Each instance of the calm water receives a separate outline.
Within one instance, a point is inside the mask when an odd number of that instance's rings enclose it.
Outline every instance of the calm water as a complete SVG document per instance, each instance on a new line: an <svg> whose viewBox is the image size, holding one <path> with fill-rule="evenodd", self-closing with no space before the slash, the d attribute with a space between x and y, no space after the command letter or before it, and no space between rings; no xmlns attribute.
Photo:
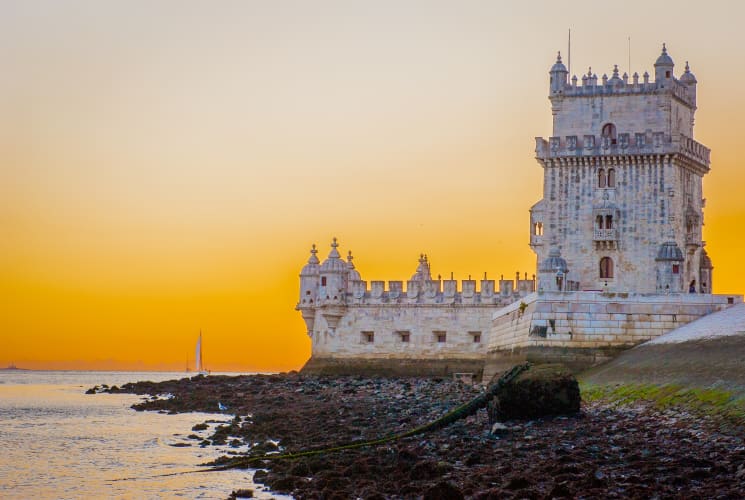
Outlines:
<svg viewBox="0 0 745 500"><path fill-rule="evenodd" d="M160 477L156 475L197 469L197 465L216 457L228 449L200 448L187 438L193 425L209 419L228 421L232 416L198 413L171 415L149 412L136 412L128 407L142 398L131 395L84 395L86 389L98 384L119 385L130 381L180 379L184 374L162 373L0 371L0 498L200 498L226 498L234 489L252 488L258 498L279 498L252 484L250 471L225 471ZM176 447L172 444L191 442L191 447ZM205 437L209 430L197 434Z"/></svg>

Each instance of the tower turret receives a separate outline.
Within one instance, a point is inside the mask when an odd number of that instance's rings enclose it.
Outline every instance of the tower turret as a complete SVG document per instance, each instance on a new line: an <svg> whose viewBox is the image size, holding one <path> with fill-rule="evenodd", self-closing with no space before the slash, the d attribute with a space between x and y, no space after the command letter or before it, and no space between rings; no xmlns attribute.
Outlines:
<svg viewBox="0 0 745 500"><path fill-rule="evenodd" d="M562 62L560 51L557 55L557 59L555 63L552 67L549 73L550 75L550 93L552 94L561 93L567 84L568 72L566 67Z"/></svg>
<svg viewBox="0 0 745 500"><path fill-rule="evenodd" d="M353 262L353 258L351 250L349 250L347 258L347 292L353 294L358 291L358 287L359 287L362 281L360 273L356 270Z"/></svg>
<svg viewBox="0 0 745 500"><path fill-rule="evenodd" d="M311 255L307 263L302 269L300 275L300 296L296 309L301 311L302 316L306 324L308 334L311 335L313 330L315 314L315 309L317 302L320 279L320 269L316 246L314 243L310 251Z"/></svg>
<svg viewBox="0 0 745 500"><path fill-rule="evenodd" d="M332 334L335 330L339 320L344 315L346 301L348 272L347 264L342 260L337 249L339 245L336 238L333 238L331 245L331 250L327 258L320 267L320 280L318 301L321 307L321 313L327 324Z"/></svg>
<svg viewBox="0 0 745 500"><path fill-rule="evenodd" d="M694 106L696 106L696 95L697 81L694 74L690 70L688 61L686 61L685 72L680 78L680 82L684 83L688 88L688 94Z"/></svg>
<svg viewBox="0 0 745 500"><path fill-rule="evenodd" d="M655 80L658 84L662 83L666 86L670 84L673 80L673 75L674 63L672 59L668 54L665 44L663 42L662 52L654 64L655 72Z"/></svg>

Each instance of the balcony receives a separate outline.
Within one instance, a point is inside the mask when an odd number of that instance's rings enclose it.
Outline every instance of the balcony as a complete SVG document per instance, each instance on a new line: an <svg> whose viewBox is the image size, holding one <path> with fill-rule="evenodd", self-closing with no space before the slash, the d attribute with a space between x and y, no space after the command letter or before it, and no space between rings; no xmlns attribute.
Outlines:
<svg viewBox="0 0 745 500"><path fill-rule="evenodd" d="M618 233L617 229L599 229L594 229L593 241L618 241Z"/></svg>
<svg viewBox="0 0 745 500"><path fill-rule="evenodd" d="M702 243L700 238L697 233L687 233L685 239L686 246L692 246L694 247L701 246Z"/></svg>

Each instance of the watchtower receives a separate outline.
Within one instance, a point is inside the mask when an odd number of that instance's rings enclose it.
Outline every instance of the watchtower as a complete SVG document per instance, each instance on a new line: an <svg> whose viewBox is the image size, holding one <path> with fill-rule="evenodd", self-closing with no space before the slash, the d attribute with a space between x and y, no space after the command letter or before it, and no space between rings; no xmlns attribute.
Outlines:
<svg viewBox="0 0 745 500"><path fill-rule="evenodd" d="M559 55L550 70L549 97L553 119L553 135L547 139L536 137L536 159L544 170L543 198L530 209L530 245L537 255L538 290L588 290L672 293L685 292L712 293L712 266L704 248L702 237L704 199L702 192L702 178L709 171L710 150L693 139L697 81L687 64L681 78L675 78L673 61L663 43L662 52L654 64L654 81L647 72L621 75L615 65L610 78L605 74L599 79L591 69L579 79L575 74L571 79Z"/></svg>

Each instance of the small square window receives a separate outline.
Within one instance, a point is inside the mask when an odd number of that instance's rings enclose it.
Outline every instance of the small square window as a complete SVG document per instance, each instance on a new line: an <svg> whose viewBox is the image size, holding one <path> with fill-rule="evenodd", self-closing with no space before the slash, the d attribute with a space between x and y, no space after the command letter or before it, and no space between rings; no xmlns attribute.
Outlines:
<svg viewBox="0 0 745 500"><path fill-rule="evenodd" d="M370 331L363 331L361 335L361 339L363 343L374 343L374 332Z"/></svg>
<svg viewBox="0 0 745 500"><path fill-rule="evenodd" d="M404 343L409 343L410 341L410 332L406 331L399 331L398 334L401 342Z"/></svg>
<svg viewBox="0 0 745 500"><path fill-rule="evenodd" d="M469 332L472 337L473 341L473 343L481 343L481 332L475 331L471 331L473 332Z"/></svg>
<svg viewBox="0 0 745 500"><path fill-rule="evenodd" d="M446 332L442 331L435 331L434 334L435 338L438 343L445 343L446 341Z"/></svg>
<svg viewBox="0 0 745 500"><path fill-rule="evenodd" d="M679 266L678 264L674 264L672 267L672 273L675 274L679 274Z"/></svg>

